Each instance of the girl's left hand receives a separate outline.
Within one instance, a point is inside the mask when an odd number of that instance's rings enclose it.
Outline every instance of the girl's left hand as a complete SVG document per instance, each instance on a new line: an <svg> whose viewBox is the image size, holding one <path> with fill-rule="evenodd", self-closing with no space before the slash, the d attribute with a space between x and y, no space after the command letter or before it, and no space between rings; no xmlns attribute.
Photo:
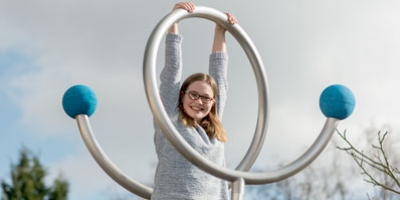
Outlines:
<svg viewBox="0 0 400 200"><path fill-rule="evenodd" d="M216 23L214 35L214 40L213 44L212 53L219 52L226 52L226 48L225 37L226 28L218 23ZM232 14L228 13L224 13L227 15L227 19L229 23L233 25L233 24L237 23L237 21L235 17Z"/></svg>
<svg viewBox="0 0 400 200"><path fill-rule="evenodd" d="M233 24L237 23L237 19L230 13L226 13L228 12L224 13L226 14L228 18L228 22L233 25Z"/></svg>
<svg viewBox="0 0 400 200"><path fill-rule="evenodd" d="M237 23L237 19L231 14L226 12L225 14L227 15L228 19L227 19L230 24L232 24L232 25ZM217 23L216 24L216 31L219 31L224 33L227 30L224 27Z"/></svg>

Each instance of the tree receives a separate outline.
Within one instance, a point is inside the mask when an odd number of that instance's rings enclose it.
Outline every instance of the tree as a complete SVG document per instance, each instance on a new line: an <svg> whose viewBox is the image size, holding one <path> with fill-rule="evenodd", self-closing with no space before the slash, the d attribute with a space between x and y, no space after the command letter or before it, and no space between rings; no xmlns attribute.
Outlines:
<svg viewBox="0 0 400 200"><path fill-rule="evenodd" d="M369 142L372 148L367 151L363 151L358 148L347 139L345 130L343 133L337 131L338 135L344 140L348 147L338 147L338 149L344 151L351 156L361 171L361 174L365 177L364 179L366 182L378 187L380 189L379 193L379 197L385 199L392 199L400 195L400 171L397 166L399 162L398 158L394 157L391 158L388 152L396 152L393 148L393 144L385 140L388 135L388 130L382 135L381 131L378 132L378 138L377 136L378 143ZM368 194L368 198L371 199L371 198Z"/></svg>
<svg viewBox="0 0 400 200"><path fill-rule="evenodd" d="M40 162L37 156L33 155L27 148L23 148L20 152L20 156L18 164L11 164L11 175L10 179L11 183L7 183L4 179L1 182L2 193L1 200L22 200L20 199L29 200L66 200L68 195L69 183L60 176L54 180L53 186L46 186L44 179L47 174L46 170Z"/></svg>
<svg viewBox="0 0 400 200"><path fill-rule="evenodd" d="M298 174L280 182L266 185L246 186L246 199L297 200L338 199L345 200L363 200L367 198L370 200L400 200L400 157L394 153L399 149L399 145L398 138L392 138L400 134L388 134L393 132L389 125L382 126L378 129L373 125L364 130L361 137L357 138L357 145L353 144L347 137L345 132L336 131L340 137L332 138L332 145L328 145L322 154L309 166ZM365 180L358 179L360 170ZM343 150L351 156L341 156Z"/></svg>

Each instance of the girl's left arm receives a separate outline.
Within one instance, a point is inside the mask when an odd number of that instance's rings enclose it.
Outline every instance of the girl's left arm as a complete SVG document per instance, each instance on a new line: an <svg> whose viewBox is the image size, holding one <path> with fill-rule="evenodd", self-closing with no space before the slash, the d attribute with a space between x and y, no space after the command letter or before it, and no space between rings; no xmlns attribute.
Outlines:
<svg viewBox="0 0 400 200"><path fill-rule="evenodd" d="M218 88L218 93L216 99L217 112L220 119L222 118L224 106L225 105L227 90L228 88L227 75L228 57L226 51L226 47L225 34L226 30L222 25L216 24L214 35L214 39L212 49L212 54L210 55L209 68L209 73L215 80L217 84ZM232 14L226 13L228 20L230 24L234 24L238 21L236 19Z"/></svg>

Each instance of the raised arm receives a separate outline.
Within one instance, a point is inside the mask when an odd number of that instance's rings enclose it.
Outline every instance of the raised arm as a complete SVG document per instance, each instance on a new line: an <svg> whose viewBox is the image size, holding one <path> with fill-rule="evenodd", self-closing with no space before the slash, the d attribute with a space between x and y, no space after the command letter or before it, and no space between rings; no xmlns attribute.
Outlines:
<svg viewBox="0 0 400 200"><path fill-rule="evenodd" d="M161 72L160 79L161 82L160 87L160 95L165 108L167 112L170 116L178 113L178 104L180 84L182 72L182 56L181 49L182 37L178 33L178 23L176 23L168 29L168 33L166 37L165 56L165 65ZM178 9L184 9L189 12L193 12L194 8L193 4L189 3L178 3L174 6L173 10Z"/></svg>
<svg viewBox="0 0 400 200"><path fill-rule="evenodd" d="M228 57L226 51L226 47L225 34L226 30L222 25L216 24L214 35L214 39L212 49L212 53L210 56L209 70L209 74L216 80L218 88L217 102L216 107L217 105L217 111L220 118L222 120L223 111L226 99L227 90L228 88L227 75ZM235 17L229 13L226 13L228 20L230 24L235 24L237 21Z"/></svg>
<svg viewBox="0 0 400 200"><path fill-rule="evenodd" d="M212 53L219 52L226 52L226 46L225 35L226 29L222 26L216 23L214 34L214 40L213 42ZM231 14L229 13L224 13L227 15L229 23L232 24L238 23L235 17Z"/></svg>

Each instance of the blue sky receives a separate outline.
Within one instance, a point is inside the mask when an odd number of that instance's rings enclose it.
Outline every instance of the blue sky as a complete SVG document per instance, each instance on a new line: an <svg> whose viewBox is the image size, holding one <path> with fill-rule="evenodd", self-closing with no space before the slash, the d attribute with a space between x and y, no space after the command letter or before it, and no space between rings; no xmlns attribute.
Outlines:
<svg viewBox="0 0 400 200"><path fill-rule="evenodd" d="M1 89L2 91L0 99L2 103L1 109L1 124L4 132L5 141L10 141L8 146L6 145L1 147L3 152L9 152L3 155L11 155L11 152L17 153L16 149L20 149L20 147L13 145L14 147L10 145L17 143L21 143L27 146L32 146L32 150L41 148L40 149L48 153L42 155L44 159L55 160L59 159L59 154L66 155L66 150L72 144L68 144L58 138L49 137L45 138L35 137L35 132L40 130L35 130L35 126L31 124L26 124L21 121L23 114L20 106L16 102L18 98L24 95L26 91L22 90L14 89L10 85L12 78L14 77L32 73L36 69L35 62L36 58L27 56L21 51L10 49L12 50L0 53L0 63L2 85ZM56 147L58 152L50 150Z"/></svg>
<svg viewBox="0 0 400 200"><path fill-rule="evenodd" d="M111 159L128 175L147 185L151 185L157 160L153 142L152 116L145 97L142 76L142 62L145 45L151 30L160 19L170 11L175 1L121 0L111 2L103 1L78 1L58 2L49 0L37 2L23 2L0 0L0 110L0 125L2 136L0 142L0 178L8 177L10 160L16 160L20 147L24 145L38 153L43 163L51 169L49 180L62 173L71 181L71 199L107 199L116 194L127 194L104 174L88 153L79 135L75 122L64 114L61 105L62 94L72 85L81 84L88 85L96 92L99 101L98 108L91 119L97 138ZM316 138L325 120L318 107L318 98L323 89L332 84L342 84L347 86L355 93L357 105L352 116L340 124L339 129L347 129L355 139L363 138L363 131L373 123L378 127L383 124L390 124L395 130L399 128L400 91L398 92L400 68L400 3L396 0L372 1L319 1L315 0L297 1L216 1L206 0L193 2L233 13L256 45L264 62L269 79L270 117L268 133L260 158L255 165L267 169L277 168L281 163L287 163L298 157ZM246 151L254 130L257 113L257 97L253 73L244 53L234 38L228 35L229 71L229 95L223 121L230 139L226 146L228 167L234 168ZM180 22L180 30L184 38L183 46L184 76L199 71L206 71L214 24L202 19L189 19ZM161 44L158 63L161 70L163 56Z"/></svg>

